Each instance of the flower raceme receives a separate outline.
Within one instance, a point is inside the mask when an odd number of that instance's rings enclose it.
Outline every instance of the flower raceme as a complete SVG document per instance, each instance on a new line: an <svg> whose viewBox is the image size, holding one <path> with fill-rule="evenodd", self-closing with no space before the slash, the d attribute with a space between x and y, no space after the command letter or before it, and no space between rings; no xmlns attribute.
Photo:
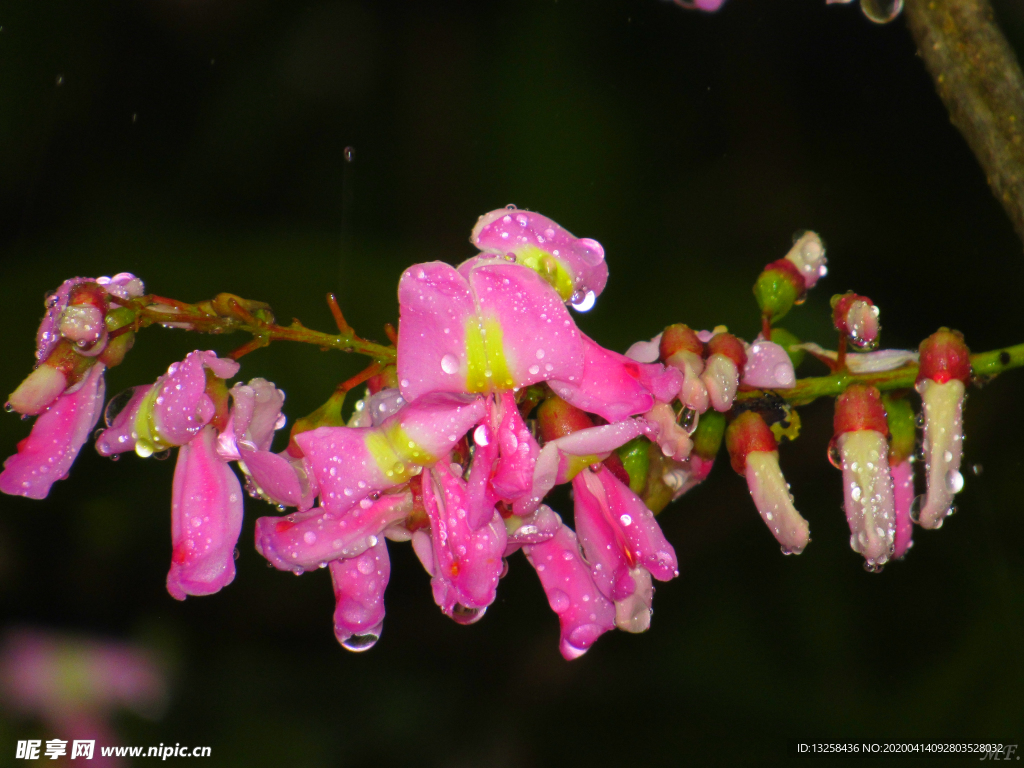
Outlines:
<svg viewBox="0 0 1024 768"><path fill-rule="evenodd" d="M334 632L341 645L356 652L371 648L381 635L390 564L387 542L409 541L428 575L435 604L452 619L466 625L480 620L494 600L512 554L522 548L560 622L562 655L576 659L609 629L642 632L650 627L655 580L668 582L680 573L677 558L654 515L708 476L724 441L734 469L744 476L761 517L786 554L799 554L809 542L809 524L797 511L779 464L779 444L798 435L800 419L784 398L801 401L794 367L808 351L832 371L853 377L916 370L923 407L927 495L914 502L915 415L907 397L853 382L837 398L832 456L842 469L851 544L872 571L909 550L914 519L923 527L939 527L960 484L962 393L971 373L968 351L958 333L941 330L913 351L893 350L846 354L845 341L867 348L878 342L877 312L871 301L851 293L836 299L834 321L843 338L834 353L773 327L826 272L824 246L815 232L801 234L786 257L767 265L755 285L763 332L749 344L721 327L698 332L679 322L619 355L579 331L568 309L589 310L607 285L608 269L600 243L575 236L541 214L509 208L482 215L470 237L480 253L456 267L439 261L412 265L398 281L399 323L387 356L339 388L324 406L295 422L284 451L273 451L274 434L285 426L284 393L264 378L229 384L241 366L210 351L193 351L150 385L132 388L111 399L95 447L105 457L131 451L143 458L178 448L171 503L172 558L166 586L174 598L215 593L233 581L243 513L243 485L250 495L290 513L255 520L255 547L271 566L287 572L329 569L335 595ZM42 499L67 472L103 410L105 370L120 363L140 328L153 321L190 329L217 329L218 316L267 327L268 307L226 294L197 306L144 295L141 281L127 273L108 278L68 280L50 299L37 339L37 368L10 397L9 408L38 418L0 475L0 491ZM559 484L571 484L575 505L570 526L543 501ZM346 422L341 413L347 391L366 381L368 390ZM351 330L333 305L341 332Z"/></svg>

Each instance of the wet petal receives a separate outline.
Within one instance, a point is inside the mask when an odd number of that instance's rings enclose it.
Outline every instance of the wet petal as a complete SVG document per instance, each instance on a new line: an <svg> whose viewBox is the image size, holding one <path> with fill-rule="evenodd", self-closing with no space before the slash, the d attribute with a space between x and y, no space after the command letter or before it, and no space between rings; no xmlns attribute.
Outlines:
<svg viewBox="0 0 1024 768"><path fill-rule="evenodd" d="M656 364L643 364L606 349L584 335L584 368L582 380L577 383L563 380L553 380L548 383L560 397L579 409L599 415L611 423L628 417L649 411L656 401L668 402L677 394L682 383L682 376L675 369Z"/></svg>
<svg viewBox="0 0 1024 768"><path fill-rule="evenodd" d="M216 430L211 426L202 429L195 439L180 448L172 488L172 563L167 578L167 590L175 599L184 600L187 595L204 595L213 594L232 582L235 576L234 551L242 524L243 504L241 486L230 466L219 458L216 452Z"/></svg>
<svg viewBox="0 0 1024 768"><path fill-rule="evenodd" d="M329 562L336 601L334 617L334 629L336 638L347 649L356 651L367 650L380 636L385 615L384 594L390 575L390 561L385 541L381 539L378 543L357 557Z"/></svg>
<svg viewBox="0 0 1024 768"><path fill-rule="evenodd" d="M587 651L600 635L615 627L615 607L599 590L592 579L591 570L582 558L576 536L567 526L561 525L553 537L543 543L524 546L524 552L537 573L552 609L558 615L561 628L560 651L567 660L577 658Z"/></svg>
<svg viewBox="0 0 1024 768"><path fill-rule="evenodd" d="M604 258L604 250L599 243L588 238L577 238L552 220L540 214L528 211L498 209L481 216L472 232L470 240L480 250L500 255L513 254L518 262L537 272L557 291L563 301L568 301L576 294L582 295L592 291L596 297L601 294L607 282L608 268Z"/></svg>
<svg viewBox="0 0 1024 768"><path fill-rule="evenodd" d="M895 527L893 484L889 471L887 439L882 433L869 429L842 432L835 440L842 460L845 506L845 510L851 533L851 549L864 556L867 566L883 565L893 554Z"/></svg>
<svg viewBox="0 0 1024 768"><path fill-rule="evenodd" d="M911 509L915 495L914 486L913 465L908 461L903 461L892 465L890 469L894 490L894 501L895 529L893 559L901 559L912 546L913 525L911 517Z"/></svg>
<svg viewBox="0 0 1024 768"><path fill-rule="evenodd" d="M347 512L339 513L320 507L282 517L261 517L256 522L255 543L257 551L280 571L310 570L333 560L356 557L377 544L386 528L393 523L407 517L412 508L412 493L404 493L384 494L376 501L366 499Z"/></svg>
<svg viewBox="0 0 1024 768"><path fill-rule="evenodd" d="M717 353L711 355L706 361L705 368L700 377L706 388L712 407L719 412L726 412L731 408L739 383L739 372L736 363L725 355Z"/></svg>
<svg viewBox="0 0 1024 768"><path fill-rule="evenodd" d="M748 357L743 372L741 383L748 386L767 389L781 389L792 388L795 384L796 378L792 362L789 356L781 346L775 343L758 339L747 350Z"/></svg>
<svg viewBox="0 0 1024 768"><path fill-rule="evenodd" d="M499 497L508 501L514 501L529 492L540 447L524 421L516 404L514 395L510 392L503 392L500 396L499 404L500 422L497 432L497 443L499 450L499 456L492 481L492 486Z"/></svg>
<svg viewBox="0 0 1024 768"><path fill-rule="evenodd" d="M809 525L794 507L788 486L779 466L778 455L775 451L751 451L746 456L745 475L752 498L763 520L787 554L800 554L809 541Z"/></svg>
<svg viewBox="0 0 1024 768"><path fill-rule="evenodd" d="M923 528L938 528L949 513L954 495L963 487L963 478L959 471L962 453L964 383L958 379L951 379L943 384L930 379L924 379L917 386L923 402L925 467L927 489L925 499L919 513L918 522Z"/></svg>
<svg viewBox="0 0 1024 768"><path fill-rule="evenodd" d="M80 387L74 392L61 395L47 410L37 417L29 436L19 443L17 453L6 460L0 478L0 491L12 495L20 495L36 499L45 498L54 482L66 476L78 454L97 422L103 407L104 391L104 365L98 364L92 367Z"/></svg>

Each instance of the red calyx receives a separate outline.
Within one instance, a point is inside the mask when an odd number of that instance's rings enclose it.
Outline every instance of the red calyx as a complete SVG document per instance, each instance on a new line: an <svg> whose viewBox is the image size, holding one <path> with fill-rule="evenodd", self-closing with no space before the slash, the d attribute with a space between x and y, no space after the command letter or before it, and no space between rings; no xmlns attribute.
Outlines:
<svg viewBox="0 0 1024 768"><path fill-rule="evenodd" d="M76 285L71 291L69 298L69 306L91 306L100 310L105 313L107 311L109 298L107 293L99 284L90 281Z"/></svg>
<svg viewBox="0 0 1024 768"><path fill-rule="evenodd" d="M874 306L874 302L870 298L856 294L852 292L848 292L844 294L832 297L833 317L834 326L843 334L849 334L850 330L848 325L847 318L851 307L854 302L860 301L864 302L870 306Z"/></svg>
<svg viewBox="0 0 1024 768"><path fill-rule="evenodd" d="M613 452L602 463L615 477L628 487L630 483L629 475L624 466L621 460L617 454Z"/></svg>
<svg viewBox="0 0 1024 768"><path fill-rule="evenodd" d="M594 422L589 415L556 396L552 396L545 400L537 409L537 418L542 438L547 442L571 434L576 431L594 426Z"/></svg>
<svg viewBox="0 0 1024 768"><path fill-rule="evenodd" d="M837 437L846 432L865 430L874 430L885 436L889 434L887 419L880 392L876 387L858 384L853 384L836 399L834 415L834 432Z"/></svg>
<svg viewBox="0 0 1024 768"><path fill-rule="evenodd" d="M678 352L693 352L699 356L703 356L704 350L704 343L700 341L695 331L685 324L677 323L664 328L660 343L660 357L662 361L666 361L674 354Z"/></svg>
<svg viewBox="0 0 1024 768"><path fill-rule="evenodd" d="M941 384L956 378L967 383L971 375L970 352L960 332L945 328L941 328L922 342L919 347L920 365L917 382L928 378Z"/></svg>
<svg viewBox="0 0 1024 768"><path fill-rule="evenodd" d="M707 356L709 357L714 354L720 354L724 355L732 360L741 372L744 368L747 358L747 356L743 346L739 339L730 333L718 333L707 344Z"/></svg>
<svg viewBox="0 0 1024 768"><path fill-rule="evenodd" d="M753 411L746 411L737 417L728 425L725 436L727 448L733 469L742 476L745 472L747 454L753 451L777 451L777 443L770 429L760 414Z"/></svg>
<svg viewBox="0 0 1024 768"><path fill-rule="evenodd" d="M807 291L805 279L795 264L787 259L783 258L770 263L765 267L763 271L773 271L781 273L785 275L790 283L797 289L799 297L804 295Z"/></svg>

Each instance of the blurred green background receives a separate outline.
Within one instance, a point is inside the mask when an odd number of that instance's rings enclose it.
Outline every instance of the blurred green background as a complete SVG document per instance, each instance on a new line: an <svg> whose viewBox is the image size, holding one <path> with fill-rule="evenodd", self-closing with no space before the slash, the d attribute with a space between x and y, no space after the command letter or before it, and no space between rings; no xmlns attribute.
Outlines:
<svg viewBox="0 0 1024 768"><path fill-rule="evenodd" d="M1023 250L963 140L952 128L902 21L875 27L853 5L826 7L821 0L732 0L716 16L686 11L659 0L492 2L273 2L269 0L39 0L0 7L0 324L6 344L0 391L10 392L30 369L43 294L69 276L133 271L155 292L193 302L225 290L272 303L278 317L330 329L324 292L335 291L350 322L365 336L383 338L382 324L397 318L396 280L410 262L471 256L467 235L479 214L509 203L544 212L577 234L603 242L611 270L609 287L580 327L619 351L679 320L700 328L722 323L750 339L758 330L750 286L763 265L786 254L793 231L813 227L828 243L831 273L784 325L830 347L829 295L854 288L881 305L885 346L913 346L942 324L959 328L976 351L1022 341ZM371 653L348 654L332 638L333 597L326 571L296 577L269 569L251 547L253 520L273 510L249 500L236 582L216 596L176 602L166 594L172 461L103 460L89 448L45 502L0 497L0 620L141 641L161 650L173 670L171 707L160 722L126 716L117 723L125 744L187 743L213 746L212 766L449 766L676 765L784 760L787 739L1024 741L1024 443L1024 374L1018 371L972 394L967 413L966 482L955 516L938 532L920 532L906 561L869 575L849 547L838 473L826 462L832 403L804 408L805 432L781 459L815 541L801 557L784 558L727 463L659 518L681 559L681 576L658 588L653 629L645 635L608 634L585 657L568 664L558 655L558 628L533 571L518 554L486 619L471 627L456 626L433 606L427 579L408 546L395 545L385 634ZM363 360L280 343L244 358L243 377L266 376L287 391L290 420L314 409ZM151 379L198 345L226 352L243 341L155 329L143 333L125 364L108 374L108 394ZM59 736L28 720L0 719L0 766L13 762L15 738ZM1022 50L1024 12L1015 0L1001 2L1000 21ZM0 420L1 453L11 454L30 426L10 414Z"/></svg>

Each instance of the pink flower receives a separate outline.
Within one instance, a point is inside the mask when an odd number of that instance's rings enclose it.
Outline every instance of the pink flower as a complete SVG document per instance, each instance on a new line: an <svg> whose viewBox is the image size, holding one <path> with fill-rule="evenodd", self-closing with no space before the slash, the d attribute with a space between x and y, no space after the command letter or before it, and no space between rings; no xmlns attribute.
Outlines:
<svg viewBox="0 0 1024 768"><path fill-rule="evenodd" d="M371 494L404 484L422 470L448 454L465 433L485 417L487 405L482 397L437 393L424 396L414 403L405 406L376 427L322 427L295 435L295 441L303 453L308 473L319 490L321 506L332 512L346 511Z"/></svg>
<svg viewBox="0 0 1024 768"><path fill-rule="evenodd" d="M498 209L480 217L469 240L483 252L501 257L513 256L516 263L529 267L539 274L556 290L563 301L571 301L575 305L592 304L594 298L602 293L608 279L608 269L603 248L597 241L587 238L577 238L550 219L537 213L512 209Z"/></svg>
<svg viewBox="0 0 1024 768"><path fill-rule="evenodd" d="M731 407L739 386L740 374L744 369L747 358L742 342L736 337L723 330L717 330L707 342L705 350L706 356L704 369L700 377L707 391L711 405L718 412L728 411Z"/></svg>
<svg viewBox="0 0 1024 768"><path fill-rule="evenodd" d="M103 364L96 364L76 388L61 395L37 418L29 437L19 443L17 454L8 458L0 475L0 491L12 495L21 495L36 499L45 498L54 482L66 476L78 454L97 422L103 406L104 393Z"/></svg>
<svg viewBox="0 0 1024 768"><path fill-rule="evenodd" d="M167 578L167 590L175 599L184 600L187 595L204 595L213 594L232 582L235 576L234 551L241 529L243 510L242 490L238 479L228 464L216 452L216 429L210 425L202 428L194 438L180 448L173 481L171 526L172 540L172 563Z"/></svg>
<svg viewBox="0 0 1024 768"><path fill-rule="evenodd" d="M554 378L575 382L583 373L583 341L558 294L532 269L513 263L485 261L463 273L440 261L416 265L404 272L398 287L400 311L397 371L401 393L409 403L429 392L486 393L521 387Z"/></svg>
<svg viewBox="0 0 1024 768"><path fill-rule="evenodd" d="M571 660L583 655L599 637L616 626L616 609L613 603L601 593L594 582L591 569L582 556L576 534L565 525L561 525L552 537L543 542L524 546L524 552L537 573L552 609L558 615L561 628L560 650L564 658Z"/></svg>
<svg viewBox="0 0 1024 768"><path fill-rule="evenodd" d="M912 545L913 525L911 514L913 502L915 496L913 466L908 459L900 462L891 464L890 468L891 478L894 489L894 508L895 526L893 559L902 559Z"/></svg>
<svg viewBox="0 0 1024 768"><path fill-rule="evenodd" d="M645 631L650 625L650 602L653 595L649 576L665 582L678 575L678 566L674 550L665 538L652 513L636 495L605 469L585 469L573 479L575 498L575 526L595 582L602 593L616 604L616 626L632 633Z"/></svg>
<svg viewBox="0 0 1024 768"><path fill-rule="evenodd" d="M444 613L460 623L472 623L480 619L486 609L495 599L497 585L503 570L503 558L507 541L507 531L504 523L492 505L487 522L476 530L471 527L467 518L469 503L466 482L443 461L423 477L423 504L430 522L430 547L429 556L421 540L415 551L432 577L431 584L435 601Z"/></svg>

